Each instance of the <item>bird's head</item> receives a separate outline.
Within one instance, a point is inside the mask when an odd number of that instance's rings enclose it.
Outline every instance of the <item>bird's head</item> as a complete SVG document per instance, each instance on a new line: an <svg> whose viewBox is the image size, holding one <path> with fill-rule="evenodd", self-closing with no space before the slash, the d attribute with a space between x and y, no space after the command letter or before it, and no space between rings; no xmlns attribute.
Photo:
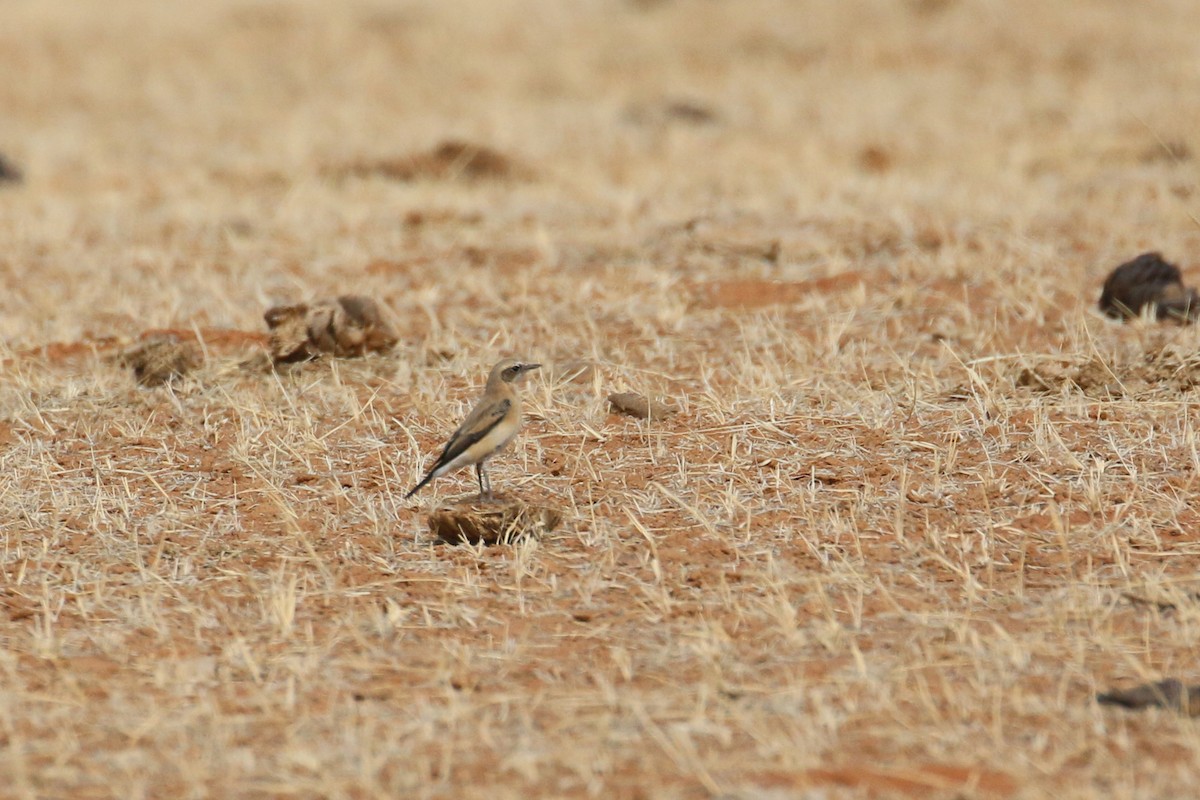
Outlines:
<svg viewBox="0 0 1200 800"><path fill-rule="evenodd" d="M532 363L510 358L502 360L494 366L489 377L489 384L499 382L515 384L527 373L541 367L540 363Z"/></svg>

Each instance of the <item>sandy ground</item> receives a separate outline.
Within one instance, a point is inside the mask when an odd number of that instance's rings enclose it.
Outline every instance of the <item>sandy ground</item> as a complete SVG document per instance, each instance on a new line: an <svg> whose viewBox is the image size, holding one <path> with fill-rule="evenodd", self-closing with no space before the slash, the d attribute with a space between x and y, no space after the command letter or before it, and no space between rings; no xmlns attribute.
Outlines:
<svg viewBox="0 0 1200 800"><path fill-rule="evenodd" d="M1168 711L1127 712L1096 705L1095 692L1173 676L1200 683L1196 412L1200 367L1194 328L1104 320L1093 308L1106 271L1144 250L1161 250L1196 281L1200 6L1190 0L817 2L682 0L455 3L9 0L0 11L0 150L25 176L0 186L0 797L1170 798L1192 795L1200 773L1196 723ZM477 393L490 363L509 354L546 363L527 389L527 428L490 471L499 491L562 510L565 523L544 538L495 547L437 545L425 526L432 506L475 489L468 471L401 500ZM388 308L401 341L391 354L262 370L266 307L349 292L371 295ZM204 365L161 388L141 388L114 358L148 330L199 338ZM611 390L669 396L680 413L651 423L609 413ZM490 147L491 160L452 156Z"/></svg>

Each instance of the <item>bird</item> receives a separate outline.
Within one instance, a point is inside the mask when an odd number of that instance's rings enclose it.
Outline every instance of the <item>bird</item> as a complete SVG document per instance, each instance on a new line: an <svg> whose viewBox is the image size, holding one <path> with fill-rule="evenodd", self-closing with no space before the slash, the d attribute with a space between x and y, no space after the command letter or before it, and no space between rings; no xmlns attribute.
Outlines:
<svg viewBox="0 0 1200 800"><path fill-rule="evenodd" d="M463 422L450 437L441 454L419 483L405 495L406 501L433 479L464 466L475 465L481 498L492 498L491 484L485 475L484 462L512 441L521 427L521 399L516 385L526 373L538 369L542 365L509 358L497 362L491 370L482 396Z"/></svg>

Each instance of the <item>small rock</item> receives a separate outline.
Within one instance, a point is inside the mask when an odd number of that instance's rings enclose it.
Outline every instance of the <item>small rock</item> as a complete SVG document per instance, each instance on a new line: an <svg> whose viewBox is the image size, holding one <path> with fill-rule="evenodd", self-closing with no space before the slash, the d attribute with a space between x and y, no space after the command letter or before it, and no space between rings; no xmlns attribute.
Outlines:
<svg viewBox="0 0 1200 800"><path fill-rule="evenodd" d="M609 395L608 402L615 411L641 419L658 420L675 413L677 409L671 404L664 401L653 400L643 395L635 393L614 393Z"/></svg>
<svg viewBox="0 0 1200 800"><path fill-rule="evenodd" d="M1097 695L1097 702L1137 710L1148 708L1165 708L1192 716L1200 716L1200 686L1187 687L1178 679L1172 678L1154 683L1141 685L1127 690L1115 690Z"/></svg>
<svg viewBox="0 0 1200 800"><path fill-rule="evenodd" d="M1200 315L1200 295L1195 290L1184 287L1180 270L1177 266L1166 261L1156 251L1141 255L1117 267L1106 279L1099 302L1101 311L1112 318L1129 319L1139 316L1145 306L1155 306L1155 317L1160 320L1169 319L1192 322Z"/></svg>
<svg viewBox="0 0 1200 800"><path fill-rule="evenodd" d="M497 497L491 500L471 498L440 507L428 517L429 530L440 540L450 543L465 543L506 544L525 537L538 537L553 530L561 522L562 516L557 510L547 507L530 505L520 501Z"/></svg>
<svg viewBox="0 0 1200 800"><path fill-rule="evenodd" d="M485 145L451 139L441 142L430 151L399 157L360 161L333 168L327 171L336 176L364 178L375 177L404 182L421 180L498 181L516 181L533 179L535 173L533 169L519 160Z"/></svg>
<svg viewBox="0 0 1200 800"><path fill-rule="evenodd" d="M18 184L22 182L24 178L23 172L8 158L0 153L0 184Z"/></svg>
<svg viewBox="0 0 1200 800"><path fill-rule="evenodd" d="M691 126L702 126L713 125L721 122L721 116L719 112L707 104L686 98L666 98L652 103L632 105L625 111L625 118L633 123L661 126L671 124L679 124Z"/></svg>
<svg viewBox="0 0 1200 800"><path fill-rule="evenodd" d="M323 300L310 304L298 304L274 307L265 312L264 318L271 331L269 346L272 358L276 363L289 363L312 359L323 353L345 358L362 356L369 352L387 352L397 343L398 337L385 319L378 304L370 298L354 295L344 295L332 300Z"/></svg>
<svg viewBox="0 0 1200 800"><path fill-rule="evenodd" d="M133 369L135 379L140 385L150 387L159 386L188 373L202 362L201 352L195 343L190 341L181 341L178 337L166 335L150 337L127 349L119 357L120 362Z"/></svg>
<svg viewBox="0 0 1200 800"><path fill-rule="evenodd" d="M669 120L695 125L701 125L712 124L720 121L720 116L713 108L701 103L685 99L674 99L665 103L663 109L664 116Z"/></svg>

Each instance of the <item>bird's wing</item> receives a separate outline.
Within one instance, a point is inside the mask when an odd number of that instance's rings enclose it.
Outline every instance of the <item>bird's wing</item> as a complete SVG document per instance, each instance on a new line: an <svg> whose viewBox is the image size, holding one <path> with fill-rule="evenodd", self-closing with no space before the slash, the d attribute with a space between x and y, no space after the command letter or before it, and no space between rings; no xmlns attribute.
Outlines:
<svg viewBox="0 0 1200 800"><path fill-rule="evenodd" d="M482 403L476 406L460 426L452 435L431 471L436 469L452 461L483 438L498 425L501 423L512 407L512 401L508 398L499 401Z"/></svg>

